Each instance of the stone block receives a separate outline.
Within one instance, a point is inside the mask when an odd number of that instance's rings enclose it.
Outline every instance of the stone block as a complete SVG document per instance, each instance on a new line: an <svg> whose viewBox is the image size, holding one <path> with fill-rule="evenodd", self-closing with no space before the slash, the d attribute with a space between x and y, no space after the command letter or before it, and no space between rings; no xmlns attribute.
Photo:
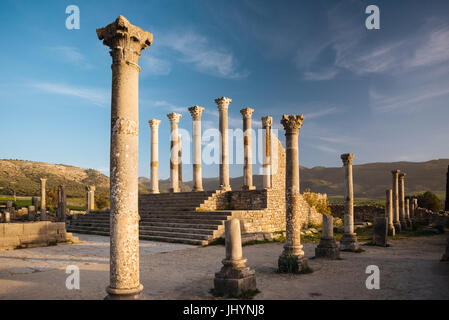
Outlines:
<svg viewBox="0 0 449 320"><path fill-rule="evenodd" d="M388 218L384 217L377 217L374 219L373 238L373 244L377 246L382 246L386 247L387 245L388 231Z"/></svg>
<svg viewBox="0 0 449 320"><path fill-rule="evenodd" d="M347 233L344 233L340 241L340 250L343 251L355 251L359 250L359 246L357 237L356 233L351 234Z"/></svg>
<svg viewBox="0 0 449 320"><path fill-rule="evenodd" d="M9 224L4 224L4 233L5 237L9 237L20 236L22 235L24 230L23 225L24 224L18 223L11 223Z"/></svg>
<svg viewBox="0 0 449 320"><path fill-rule="evenodd" d="M320 258L331 259L335 260L340 258L340 250L334 238L330 239L327 239L321 238L319 245L315 248L315 257Z"/></svg>

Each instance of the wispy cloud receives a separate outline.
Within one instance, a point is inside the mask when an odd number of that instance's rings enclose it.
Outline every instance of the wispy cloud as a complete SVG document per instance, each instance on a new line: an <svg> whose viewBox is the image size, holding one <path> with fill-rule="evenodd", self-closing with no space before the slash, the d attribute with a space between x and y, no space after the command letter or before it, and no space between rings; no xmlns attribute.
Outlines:
<svg viewBox="0 0 449 320"><path fill-rule="evenodd" d="M156 56L152 55L145 55L140 58L140 63L142 67L142 75L144 76L148 74L155 75L160 75L164 76L170 74L170 73L172 69L172 65L168 60L157 58Z"/></svg>
<svg viewBox="0 0 449 320"><path fill-rule="evenodd" d="M305 118L309 120L318 118L333 114L341 112L345 111L344 110L340 108L334 107L329 107L331 108L323 109L318 111L307 113L305 114Z"/></svg>
<svg viewBox="0 0 449 320"><path fill-rule="evenodd" d="M105 107L109 104L110 97L106 90L99 89L95 89L83 87L78 87L66 84L56 83L40 82L30 83L31 87L38 89L43 92L54 94L69 96L80 98L88 101L98 106Z"/></svg>
<svg viewBox="0 0 449 320"><path fill-rule="evenodd" d="M47 47L47 51L48 50L53 53L56 58L64 62L76 65L86 69L92 69L93 65L89 63L86 57L81 52L79 48L71 46L54 46L52 47Z"/></svg>
<svg viewBox="0 0 449 320"><path fill-rule="evenodd" d="M304 72L304 78L305 80L314 81L319 81L330 80L334 78L338 74L338 70L335 68L325 68L325 69L317 71L310 71Z"/></svg>
<svg viewBox="0 0 449 320"><path fill-rule="evenodd" d="M184 63L192 64L195 69L200 72L219 77L232 79L248 77L250 71L244 70L239 70L238 64L232 52L228 49L213 44L210 39L195 32L190 30L185 32L173 32L165 34L161 39L159 45L173 50L179 55L178 60Z"/></svg>
<svg viewBox="0 0 449 320"><path fill-rule="evenodd" d="M329 153L335 154L339 151L331 147L324 145L313 145L314 148L319 150L322 151Z"/></svg>

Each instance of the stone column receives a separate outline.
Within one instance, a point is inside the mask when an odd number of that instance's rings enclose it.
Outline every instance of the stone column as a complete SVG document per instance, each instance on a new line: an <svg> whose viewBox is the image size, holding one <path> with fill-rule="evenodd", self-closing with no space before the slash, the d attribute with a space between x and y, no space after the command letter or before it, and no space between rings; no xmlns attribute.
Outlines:
<svg viewBox="0 0 449 320"><path fill-rule="evenodd" d="M223 266L221 270L215 274L214 285L214 292L216 295L223 296L237 297L242 293L249 290L256 290L256 282L255 271L246 266L247 259L242 258L242 248L240 222L239 220L234 218L225 222L225 236L226 258L222 260Z"/></svg>
<svg viewBox="0 0 449 320"><path fill-rule="evenodd" d="M446 192L445 205L444 209L445 211L449 211L449 165L448 168L447 173L446 188Z"/></svg>
<svg viewBox="0 0 449 320"><path fill-rule="evenodd" d="M32 205L36 207L34 208L38 208L38 204L39 198L35 196L33 196L32 199Z"/></svg>
<svg viewBox="0 0 449 320"><path fill-rule="evenodd" d="M252 166L252 134L251 121L251 117L254 111L254 109L249 108L245 108L239 111L242 115L243 121L244 143L244 162L243 183L242 190L253 190L257 188L253 185Z"/></svg>
<svg viewBox="0 0 449 320"><path fill-rule="evenodd" d="M182 181L183 183L182 174L182 140L181 135L178 135L178 180L180 191L182 191Z"/></svg>
<svg viewBox="0 0 449 320"><path fill-rule="evenodd" d="M388 219L388 235L393 236L395 235L395 228L393 222L393 191L392 189L388 189L387 191L386 189L386 200L385 211L385 215Z"/></svg>
<svg viewBox="0 0 449 320"><path fill-rule="evenodd" d="M96 190L95 186L86 186L86 208L87 212L94 211L95 209L95 190Z"/></svg>
<svg viewBox="0 0 449 320"><path fill-rule="evenodd" d="M201 118L204 108L200 106L195 105L188 109L191 115L192 119L192 125L193 147L193 191L198 192L203 191L202 180L202 162L201 155L202 157L201 148Z"/></svg>
<svg viewBox="0 0 449 320"><path fill-rule="evenodd" d="M315 255L317 258L338 259L340 258L340 251L338 246L335 240L333 232L333 218L331 215L323 213L322 215L323 219L322 228L322 236L319 244L315 249Z"/></svg>
<svg viewBox="0 0 449 320"><path fill-rule="evenodd" d="M301 225L301 214L299 204L300 200L299 179L299 162L298 141L299 131L303 123L304 115L283 115L281 122L285 130L286 142L286 171L285 180L286 218L286 239L283 252L278 260L278 268L279 272L298 273L306 272L309 270L307 260L304 256L300 239Z"/></svg>
<svg viewBox="0 0 449 320"><path fill-rule="evenodd" d="M412 222L414 221L415 215L416 202L414 201L417 199L413 197L409 200L411 200L410 205L410 217Z"/></svg>
<svg viewBox="0 0 449 320"><path fill-rule="evenodd" d="M46 178L42 178L40 179L41 183L41 212L40 217L41 221L43 221L47 220L46 209L46 183L47 179Z"/></svg>
<svg viewBox="0 0 449 320"><path fill-rule="evenodd" d="M344 227L344 233L340 241L340 250L349 251L357 251L359 247L356 234L354 231L354 219L353 196L353 184L352 163L354 156L353 154L342 154L341 157L345 170L345 204Z"/></svg>
<svg viewBox="0 0 449 320"><path fill-rule="evenodd" d="M445 253L443 255L441 259L441 261L449 261L449 235L447 239L447 240Z"/></svg>
<svg viewBox="0 0 449 320"><path fill-rule="evenodd" d="M262 158L263 160L262 175L263 173L263 188L267 189L272 187L271 164L271 135L272 121L272 117L267 116L261 118L262 122L262 128L264 131L264 138L262 150L263 154Z"/></svg>
<svg viewBox="0 0 449 320"><path fill-rule="evenodd" d="M151 175L151 188L150 193L156 194L159 193L159 189L158 166L158 132L159 126L161 121L159 120L153 119L148 121L151 129L151 161L150 165Z"/></svg>
<svg viewBox="0 0 449 320"><path fill-rule="evenodd" d="M58 188L58 203L57 216L57 220L60 222L65 222L66 220L66 196L65 189L63 185L59 185Z"/></svg>
<svg viewBox="0 0 449 320"><path fill-rule="evenodd" d="M229 156L228 133L228 109L229 105L232 101L232 99L226 97L216 98L215 101L218 107L219 113L219 129L221 137L221 144L220 153L221 159L220 166L220 175L219 173L220 181L220 188L226 191L230 191L231 189L229 181Z"/></svg>
<svg viewBox="0 0 449 320"><path fill-rule="evenodd" d="M393 172L392 170L393 184L393 199L394 217L394 221L395 233L397 234L402 231L401 230L400 216L399 209L399 186L398 179L400 171L401 170L394 170Z"/></svg>
<svg viewBox="0 0 449 320"><path fill-rule="evenodd" d="M170 177L171 185L170 192L180 192L179 183L179 173L178 169L179 163L179 143L178 145L179 140L178 127L179 122L182 115L174 112L167 115L171 125L171 146L170 169Z"/></svg>
<svg viewBox="0 0 449 320"><path fill-rule="evenodd" d="M405 189L404 182L406 173L400 173L399 176L399 217L402 231L408 229L405 210Z"/></svg>
<svg viewBox="0 0 449 320"><path fill-rule="evenodd" d="M111 121L110 166L110 190L111 196L110 225L110 283L106 290L109 294L108 299L132 299L140 297L143 287L140 283L139 266L139 228L138 195L138 87L140 68L137 64L142 51L152 44L153 35L131 24L124 16L119 16L114 22L105 27L96 30L99 39L103 40L103 44L109 47L113 62L112 67Z"/></svg>

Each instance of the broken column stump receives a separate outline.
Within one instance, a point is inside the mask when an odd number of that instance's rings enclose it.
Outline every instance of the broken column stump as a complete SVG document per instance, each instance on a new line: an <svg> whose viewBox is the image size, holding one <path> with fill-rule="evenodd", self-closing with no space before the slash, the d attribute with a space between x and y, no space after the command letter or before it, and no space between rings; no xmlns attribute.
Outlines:
<svg viewBox="0 0 449 320"><path fill-rule="evenodd" d="M317 258L336 259L340 259L340 252L339 247L335 240L333 232L333 217L327 214L323 214L322 236L319 244L315 249L315 255Z"/></svg>

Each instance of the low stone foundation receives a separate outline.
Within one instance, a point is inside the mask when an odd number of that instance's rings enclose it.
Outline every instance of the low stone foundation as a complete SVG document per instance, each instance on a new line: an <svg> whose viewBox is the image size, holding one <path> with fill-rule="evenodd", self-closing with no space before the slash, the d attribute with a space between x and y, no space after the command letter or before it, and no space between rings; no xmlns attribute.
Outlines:
<svg viewBox="0 0 449 320"><path fill-rule="evenodd" d="M78 239L71 234L66 232L65 222L58 222L42 221L40 222L12 223L0 223L0 250L7 250L19 248L36 247L53 245L59 242L64 242L71 241L76 242Z"/></svg>

